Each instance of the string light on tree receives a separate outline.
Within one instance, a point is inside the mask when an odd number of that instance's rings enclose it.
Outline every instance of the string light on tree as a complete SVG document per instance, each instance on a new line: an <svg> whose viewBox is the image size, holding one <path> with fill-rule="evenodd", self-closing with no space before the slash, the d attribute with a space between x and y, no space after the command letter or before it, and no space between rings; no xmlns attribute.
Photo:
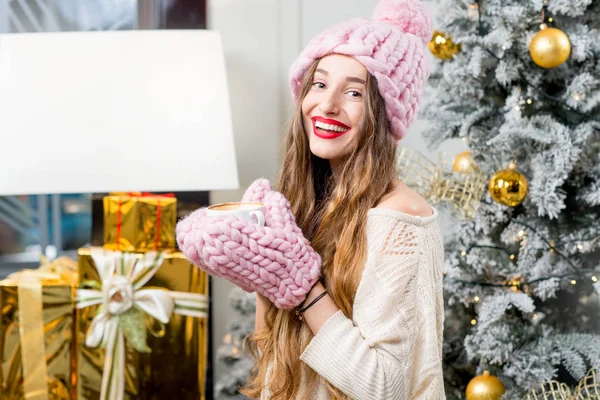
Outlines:
<svg viewBox="0 0 600 400"><path fill-rule="evenodd" d="M511 290L514 292L518 292L520 289L521 281L519 276L516 277L509 281L509 285L511 286Z"/></svg>
<svg viewBox="0 0 600 400"><path fill-rule="evenodd" d="M468 9L467 14L468 19L473 20L477 20L479 17L479 4L476 2L470 4Z"/></svg>
<svg viewBox="0 0 600 400"><path fill-rule="evenodd" d="M467 386L466 391L466 396L467 400L499 400L505 391L505 387L501 380L489 373L489 371L484 371L482 375L477 376L472 379Z"/></svg>

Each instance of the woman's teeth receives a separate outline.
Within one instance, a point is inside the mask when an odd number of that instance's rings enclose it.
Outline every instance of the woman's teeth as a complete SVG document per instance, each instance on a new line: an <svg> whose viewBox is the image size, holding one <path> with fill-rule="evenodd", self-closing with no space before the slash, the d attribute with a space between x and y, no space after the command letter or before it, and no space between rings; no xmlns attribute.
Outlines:
<svg viewBox="0 0 600 400"><path fill-rule="evenodd" d="M324 123L317 121L316 120L315 125L316 127L322 130L332 131L337 132L345 132L349 130L348 128L344 128L336 125Z"/></svg>

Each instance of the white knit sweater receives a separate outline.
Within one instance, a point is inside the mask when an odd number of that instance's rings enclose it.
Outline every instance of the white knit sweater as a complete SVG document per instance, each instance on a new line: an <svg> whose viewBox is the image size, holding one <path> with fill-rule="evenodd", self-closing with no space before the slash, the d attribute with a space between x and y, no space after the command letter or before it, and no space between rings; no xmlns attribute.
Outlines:
<svg viewBox="0 0 600 400"><path fill-rule="evenodd" d="M434 209L430 217L419 217L388 209L374 208L368 212L367 231L368 252L364 271L354 301L353 319L349 319L340 311L330 317L306 348L300 358L322 377L354 400L408 400L419 399L434 400L445 399L442 371L443 302L442 285L444 250L438 223L438 212ZM303 387L297 399L322 400L330 399L325 382L315 387ZM269 399L269 394L265 388L260 399Z"/></svg>

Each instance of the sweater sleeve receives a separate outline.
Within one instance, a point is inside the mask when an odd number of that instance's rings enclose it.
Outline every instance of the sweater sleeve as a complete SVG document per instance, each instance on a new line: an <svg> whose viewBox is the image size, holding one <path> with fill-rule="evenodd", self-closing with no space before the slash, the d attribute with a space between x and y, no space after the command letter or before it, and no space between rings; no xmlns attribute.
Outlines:
<svg viewBox="0 0 600 400"><path fill-rule="evenodd" d="M300 358L320 375L351 398L363 400L372 399L408 399L409 391L413 346L418 337L419 314L417 309L419 285L419 267L421 259L420 227L400 221L390 224L383 224L384 228L367 236L369 252L354 304L354 322L340 311L329 318L309 344Z"/></svg>

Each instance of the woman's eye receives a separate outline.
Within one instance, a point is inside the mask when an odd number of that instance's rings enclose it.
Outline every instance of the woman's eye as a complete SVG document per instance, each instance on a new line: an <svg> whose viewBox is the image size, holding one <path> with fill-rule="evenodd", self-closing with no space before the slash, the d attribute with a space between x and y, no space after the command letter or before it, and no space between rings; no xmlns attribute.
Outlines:
<svg viewBox="0 0 600 400"><path fill-rule="evenodd" d="M313 85L313 87L320 89L324 89L325 88L325 84L321 82L314 82Z"/></svg>
<svg viewBox="0 0 600 400"><path fill-rule="evenodd" d="M356 91L349 91L351 92L347 92L353 97L355 98L359 98L363 95L360 92Z"/></svg>

